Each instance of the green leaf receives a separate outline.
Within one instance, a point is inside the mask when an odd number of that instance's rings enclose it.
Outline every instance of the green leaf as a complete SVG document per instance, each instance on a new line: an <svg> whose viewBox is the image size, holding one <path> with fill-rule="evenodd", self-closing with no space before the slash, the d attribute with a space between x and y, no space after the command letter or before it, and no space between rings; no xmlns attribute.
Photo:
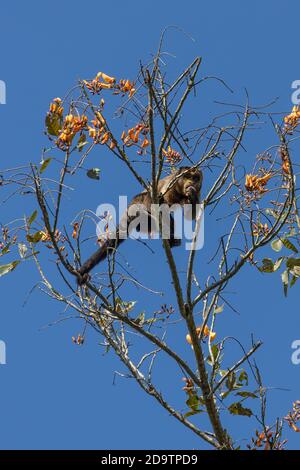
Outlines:
<svg viewBox="0 0 300 470"><path fill-rule="evenodd" d="M290 270L294 269L295 265L296 266L300 267L300 258L288 258L286 264L287 268Z"/></svg>
<svg viewBox="0 0 300 470"><path fill-rule="evenodd" d="M290 287L294 287L293 286L296 282L298 280L298 276L293 276L290 283Z"/></svg>
<svg viewBox="0 0 300 470"><path fill-rule="evenodd" d="M63 122L62 117L58 117L57 115L53 115L47 114L45 121L46 129L47 127L47 132L52 136L58 136L60 132L61 127Z"/></svg>
<svg viewBox="0 0 300 470"><path fill-rule="evenodd" d="M268 208L265 210L265 213L268 215L270 215L276 219L278 219L278 214L274 209Z"/></svg>
<svg viewBox="0 0 300 470"><path fill-rule="evenodd" d="M116 310L120 313L126 314L130 312L134 307L136 303L136 301L123 301L119 298L117 298L116 301ZM144 322L145 314L144 316L143 320Z"/></svg>
<svg viewBox="0 0 300 470"><path fill-rule="evenodd" d="M2 256L10 252L9 246L10 248L10 243L9 243L1 250L0 255L1 256Z"/></svg>
<svg viewBox="0 0 300 470"><path fill-rule="evenodd" d="M231 404L228 409L231 414L236 415L251 417L253 413L252 413L251 409L243 407L240 402L236 402L236 403Z"/></svg>
<svg viewBox="0 0 300 470"><path fill-rule="evenodd" d="M248 375L246 371L242 370L239 376L238 381L242 384L248 385Z"/></svg>
<svg viewBox="0 0 300 470"><path fill-rule="evenodd" d="M299 253L298 249L295 246L290 240L286 239L282 239L282 242L285 247L290 250L296 253Z"/></svg>
<svg viewBox="0 0 300 470"><path fill-rule="evenodd" d="M224 304L220 305L222 306L218 306L216 307L214 312L217 314L222 313L224 308Z"/></svg>
<svg viewBox="0 0 300 470"><path fill-rule="evenodd" d="M27 246L23 243L18 243L18 250L21 258L25 258L26 254L28 250Z"/></svg>
<svg viewBox="0 0 300 470"><path fill-rule="evenodd" d="M221 400L222 399L224 400L231 392L231 390L227 390L227 391L220 393Z"/></svg>
<svg viewBox="0 0 300 470"><path fill-rule="evenodd" d="M284 257L280 257L274 264L273 269L274 272L278 270L279 269L281 265L283 260L285 259Z"/></svg>
<svg viewBox="0 0 300 470"><path fill-rule="evenodd" d="M29 226L33 223L36 218L38 214L38 212L36 209L29 218L27 222L27 223Z"/></svg>
<svg viewBox="0 0 300 470"><path fill-rule="evenodd" d="M290 271L286 270L281 274L281 277L283 285L284 291L284 295L287 296L289 280L289 272Z"/></svg>
<svg viewBox="0 0 300 470"><path fill-rule="evenodd" d="M222 377L227 374L228 371L226 370L221 369L218 371L221 377Z"/></svg>
<svg viewBox="0 0 300 470"><path fill-rule="evenodd" d="M145 324L150 324L150 325L160 320L160 319L153 317L151 318L150 318L144 321Z"/></svg>
<svg viewBox="0 0 300 470"><path fill-rule="evenodd" d="M134 320L134 322L140 325L143 325L145 321L145 312L141 312Z"/></svg>
<svg viewBox="0 0 300 470"><path fill-rule="evenodd" d="M216 344L212 344L211 347L212 356L213 362L216 362L217 359L219 354L219 348Z"/></svg>
<svg viewBox="0 0 300 470"><path fill-rule="evenodd" d="M41 239L43 236L43 232L41 231L37 231L36 233L31 235L32 234L27 234L26 237L27 241L31 243L38 243Z"/></svg>
<svg viewBox="0 0 300 470"><path fill-rule="evenodd" d="M44 160L41 163L40 170L40 174L42 174L46 169L50 163L52 159L53 158L48 158Z"/></svg>
<svg viewBox="0 0 300 470"><path fill-rule="evenodd" d="M193 410L189 411L183 415L185 417L183 418L187 418L189 417L200 413L204 411L202 410Z"/></svg>
<svg viewBox="0 0 300 470"><path fill-rule="evenodd" d="M261 272L270 273L274 272L274 265L272 259L268 258L265 258L262 260L263 264L259 269Z"/></svg>
<svg viewBox="0 0 300 470"><path fill-rule="evenodd" d="M199 411L200 401L197 395L193 394L192 395L191 394L186 402L187 406L193 411Z"/></svg>
<svg viewBox="0 0 300 470"><path fill-rule="evenodd" d="M233 372L229 374L225 382L225 384L228 390L233 390L236 384L236 374Z"/></svg>
<svg viewBox="0 0 300 470"><path fill-rule="evenodd" d="M258 397L255 393L247 391L240 391L235 394L244 398L258 398Z"/></svg>
<svg viewBox="0 0 300 470"><path fill-rule="evenodd" d="M100 169L98 168L91 168L93 169L89 169L86 174L87 174L88 177L95 180L99 180L100 178Z"/></svg>
<svg viewBox="0 0 300 470"><path fill-rule="evenodd" d="M0 277L14 270L16 267L20 262L19 259L18 261L14 261L11 263L0 266Z"/></svg>
<svg viewBox="0 0 300 470"><path fill-rule="evenodd" d="M277 252L281 251L283 244L283 243L280 239L276 239L272 241L271 246L273 250Z"/></svg>
<svg viewBox="0 0 300 470"><path fill-rule="evenodd" d="M299 276L300 278L300 266L294 266L292 270L290 270L290 271L294 277L298 278Z"/></svg>

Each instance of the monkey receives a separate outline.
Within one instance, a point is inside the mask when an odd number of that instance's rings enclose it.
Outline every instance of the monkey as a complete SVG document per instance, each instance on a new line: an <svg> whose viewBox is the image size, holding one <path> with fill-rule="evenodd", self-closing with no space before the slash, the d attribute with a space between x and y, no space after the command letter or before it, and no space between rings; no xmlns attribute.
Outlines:
<svg viewBox="0 0 300 470"><path fill-rule="evenodd" d="M134 196L119 224L116 230L115 238L106 240L102 246L96 251L90 257L80 268L77 272L77 280L79 285L85 284L90 278L89 273L98 263L105 259L109 251L117 248L120 244L128 236L133 223L142 215L147 218L146 225L149 234L155 224L156 231L158 223L153 224L153 215L150 215L152 202L151 188ZM195 167L181 166L173 173L159 180L157 187L159 206L165 205L170 207L176 204L183 206L189 203L188 217L194 220L197 214L197 205L200 201L200 193L202 185L203 177L202 171ZM171 248L180 245L182 240L175 238L175 227L173 214L169 213L168 241ZM141 223L138 222L135 228L137 232L141 231Z"/></svg>

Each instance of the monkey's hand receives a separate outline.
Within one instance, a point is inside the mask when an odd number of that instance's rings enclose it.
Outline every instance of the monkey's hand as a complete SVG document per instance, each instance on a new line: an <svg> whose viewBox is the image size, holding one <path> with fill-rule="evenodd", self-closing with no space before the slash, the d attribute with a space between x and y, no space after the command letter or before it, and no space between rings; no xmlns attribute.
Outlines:
<svg viewBox="0 0 300 470"><path fill-rule="evenodd" d="M196 205L199 201L199 195L197 191L194 187L195 186L189 186L186 191L187 202L193 205Z"/></svg>

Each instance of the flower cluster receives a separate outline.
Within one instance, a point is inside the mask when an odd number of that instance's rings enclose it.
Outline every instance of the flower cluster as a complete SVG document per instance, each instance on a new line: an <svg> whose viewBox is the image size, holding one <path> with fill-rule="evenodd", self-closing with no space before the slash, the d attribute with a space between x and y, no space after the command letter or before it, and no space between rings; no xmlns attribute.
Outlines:
<svg viewBox="0 0 300 470"><path fill-rule="evenodd" d="M266 173L265 175L260 177L257 175L247 174L246 177L245 183L245 187L248 192L257 192L260 194L262 194L267 191L266 186L272 175L271 173Z"/></svg>
<svg viewBox="0 0 300 470"><path fill-rule="evenodd" d="M209 337L212 342L214 340L216 336L216 332L210 331L209 327L206 325L205 324L203 331L203 336L205 337ZM190 334L187 334L186 337L186 341L190 344L192 344L192 340ZM202 331L202 326L198 326L196 329L197 336L200 337L201 329Z"/></svg>
<svg viewBox="0 0 300 470"><path fill-rule="evenodd" d="M298 427L296 423L299 421L300 421L300 400L297 401L293 403L293 408L284 419L285 419L290 427L296 432L300 432L300 428Z"/></svg>
<svg viewBox="0 0 300 470"><path fill-rule="evenodd" d="M276 433L270 430L269 427L266 427L266 430L262 432L256 431L256 438L252 438L252 446L249 445L247 446L249 450L256 450L260 449L267 450L273 449L274 450L283 450L285 445L287 441L285 440L281 442L276 434Z"/></svg>
<svg viewBox="0 0 300 470"><path fill-rule="evenodd" d="M264 236L268 234L269 232L269 228L267 223L263 224L261 223L255 224L254 222L253 227L253 233L255 236L264 235Z"/></svg>
<svg viewBox="0 0 300 470"><path fill-rule="evenodd" d="M45 243L47 248L52 249L54 248L50 235L46 229L44 231L40 231L40 241L44 243ZM64 243L65 240L61 233L57 228L54 233L54 238L56 243L58 244L59 242ZM62 253L65 249L65 246L63 245L59 247L59 249Z"/></svg>
<svg viewBox="0 0 300 470"><path fill-rule="evenodd" d="M127 79L128 80L121 79L123 80L120 80L119 84L116 84L114 93L117 94L122 93L123 95L124 96L127 92L130 99L131 98L135 92L136 90L134 87L135 84L129 80Z"/></svg>
<svg viewBox="0 0 300 470"><path fill-rule="evenodd" d="M83 82L91 93L93 94L97 94L103 89L111 89L113 88L116 81L114 77L111 77L100 71L92 81L83 80Z"/></svg>
<svg viewBox="0 0 300 470"><path fill-rule="evenodd" d="M99 144L99 143L103 145L109 142L110 140L110 148L114 148L115 146L115 142L114 142L110 133L106 128L106 122L101 112L96 110L95 115L95 119L91 120L91 124L94 126L88 126L88 129L89 135L93 140L95 144Z"/></svg>
<svg viewBox="0 0 300 470"><path fill-rule="evenodd" d="M289 115L285 116L284 120L285 126L287 132L291 132L298 126L300 118L300 108L299 106L295 106L292 108L292 112Z"/></svg>
<svg viewBox="0 0 300 470"><path fill-rule="evenodd" d="M290 174L290 166L289 159L287 151L284 147L281 147L280 150L280 154L282 162L282 163L281 167L283 172L288 175Z"/></svg>
<svg viewBox="0 0 300 470"><path fill-rule="evenodd" d="M70 146L76 134L80 132L85 129L86 129L88 120L87 116L84 115L78 116L71 114L66 115L61 129L57 139L56 144L61 150L67 150Z"/></svg>
<svg viewBox="0 0 300 470"><path fill-rule="evenodd" d="M84 336L83 336L79 334L78 335L77 337L72 336L72 341L74 344L81 345L84 343Z"/></svg>
<svg viewBox="0 0 300 470"><path fill-rule="evenodd" d="M193 380L191 378L183 377L182 381L186 383L182 389L184 391L189 395L194 395L196 392L195 386Z"/></svg>
<svg viewBox="0 0 300 470"><path fill-rule="evenodd" d="M61 98L55 98L51 104L50 105L49 113L53 115L55 115L62 116L63 114L64 109L62 106L62 102Z"/></svg>
<svg viewBox="0 0 300 470"><path fill-rule="evenodd" d="M141 149L144 149L149 146L149 140L147 139L147 135L149 131L148 127L144 124L140 123L133 127L127 131L127 134L124 130L121 136L121 139L126 146L129 147L133 145L139 145Z"/></svg>
<svg viewBox="0 0 300 470"><path fill-rule="evenodd" d="M62 101L60 98L56 98L51 102L49 112L47 113L45 122L47 129L47 131L50 136L55 136L56 138L59 134L63 121L63 115L64 109L62 106Z"/></svg>
<svg viewBox="0 0 300 470"><path fill-rule="evenodd" d="M162 151L163 155L167 161L169 163L173 165L179 163L182 159L182 158L179 152L178 152L169 146L168 146L167 150L163 149Z"/></svg>
<svg viewBox="0 0 300 470"><path fill-rule="evenodd" d="M127 79L121 79L117 84L115 78L108 75L102 72L99 72L94 79L89 81L84 79L83 82L88 89L92 94L96 94L100 93L104 89L113 89L113 94L118 94L122 93L123 97L127 92L130 99L135 92L134 83Z"/></svg>

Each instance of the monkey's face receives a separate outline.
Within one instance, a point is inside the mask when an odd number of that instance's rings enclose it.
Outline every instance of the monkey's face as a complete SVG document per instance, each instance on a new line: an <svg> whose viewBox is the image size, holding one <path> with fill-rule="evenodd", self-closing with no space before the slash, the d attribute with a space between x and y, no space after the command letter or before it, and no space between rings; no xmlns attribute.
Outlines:
<svg viewBox="0 0 300 470"><path fill-rule="evenodd" d="M199 201L200 192L202 184L202 180L203 178L202 173L198 168L188 170L187 172L185 168L181 169L183 174L181 178L179 178L179 182L181 189L182 194L186 197L189 202L193 204Z"/></svg>

